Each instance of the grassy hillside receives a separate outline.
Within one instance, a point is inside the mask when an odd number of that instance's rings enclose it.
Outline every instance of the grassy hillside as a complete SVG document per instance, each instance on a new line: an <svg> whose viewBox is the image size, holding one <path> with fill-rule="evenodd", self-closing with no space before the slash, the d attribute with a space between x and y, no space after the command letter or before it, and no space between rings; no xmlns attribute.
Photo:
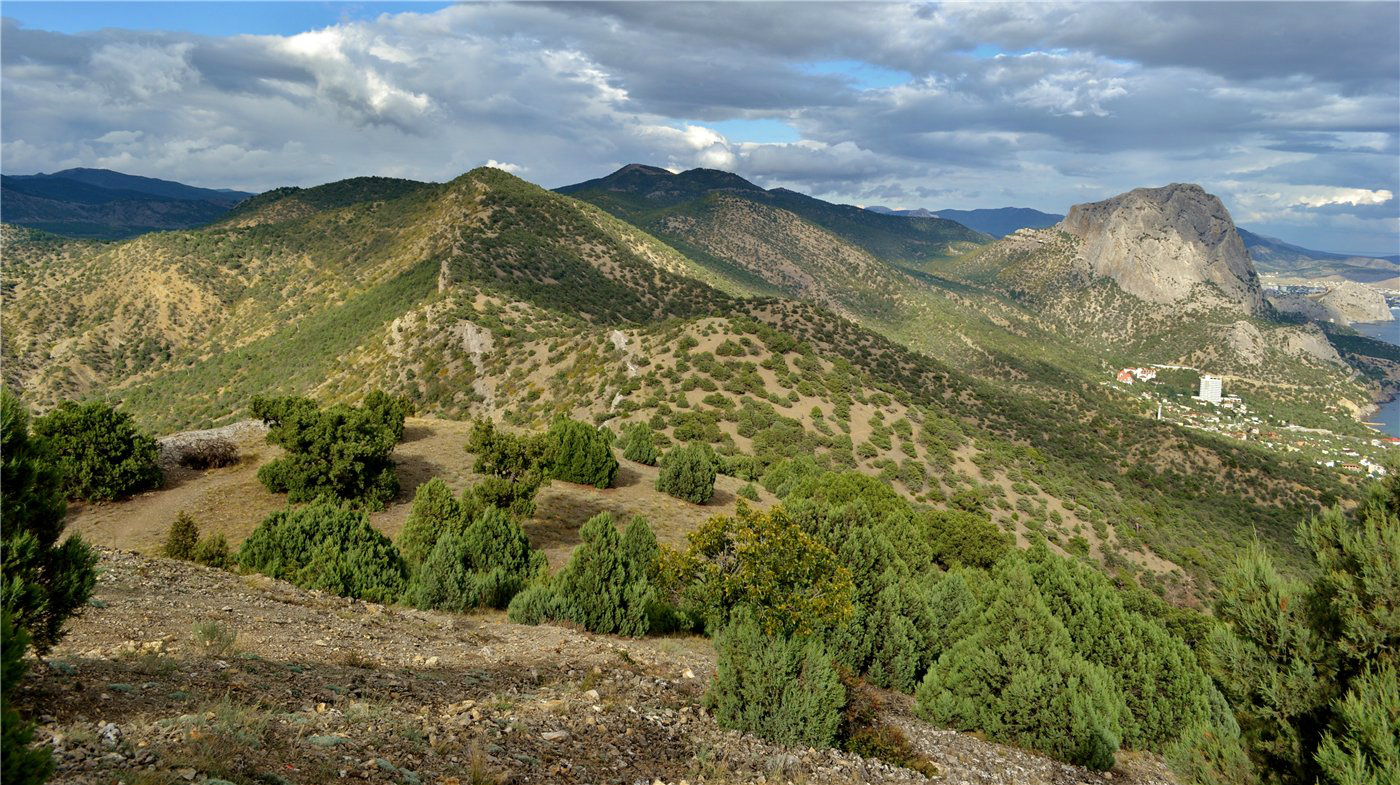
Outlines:
<svg viewBox="0 0 1400 785"><path fill-rule="evenodd" d="M147 427L163 432L236 420L253 394L310 394L325 400L356 400L374 386L411 398L420 412L460 421L483 414L520 428L539 428L561 412L615 427L644 420L668 443L707 441L743 476L755 476L779 460L800 457L876 475L922 505L979 507L1025 543L1046 541L1059 551L1092 558L1181 600L1194 598L1256 533L1293 565L1292 529L1301 516L1352 491L1335 476L1306 461L1141 419L1139 406L1102 391L1095 378L1109 357L1090 332L1061 331L1019 293L999 286L986 261L939 261L937 274L901 266L848 239L855 229L820 225L797 211L741 196L743 181L687 199L652 215L670 243L595 206L541 189L498 170L478 169L443 185L370 178L263 194L206 229L155 234L118 244L75 243L6 228L5 380L42 409L64 398L103 397L120 402Z"/></svg>

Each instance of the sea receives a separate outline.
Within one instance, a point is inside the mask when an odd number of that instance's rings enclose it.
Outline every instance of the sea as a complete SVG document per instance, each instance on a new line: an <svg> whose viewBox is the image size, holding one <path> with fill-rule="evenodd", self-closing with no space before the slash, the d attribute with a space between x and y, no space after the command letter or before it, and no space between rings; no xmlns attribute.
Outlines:
<svg viewBox="0 0 1400 785"><path fill-rule="evenodd" d="M1362 323L1353 323L1353 328L1365 335L1384 341L1393 345L1400 346L1400 308L1391 308L1397 320L1386 322ZM1378 413L1370 419L1380 424L1381 429L1390 435L1400 437L1400 397L1381 406Z"/></svg>

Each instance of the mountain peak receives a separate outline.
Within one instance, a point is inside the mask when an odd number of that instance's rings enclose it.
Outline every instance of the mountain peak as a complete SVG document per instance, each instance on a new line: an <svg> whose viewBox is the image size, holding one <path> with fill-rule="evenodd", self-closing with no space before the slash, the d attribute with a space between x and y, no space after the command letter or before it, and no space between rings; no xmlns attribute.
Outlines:
<svg viewBox="0 0 1400 785"><path fill-rule="evenodd" d="M673 176L673 173L666 169L649 165L638 163L631 163L620 168L607 177L616 177L632 173L636 173L655 176Z"/></svg>
<svg viewBox="0 0 1400 785"><path fill-rule="evenodd" d="M1176 303L1188 298L1196 284L1212 284L1247 313L1258 313L1264 302L1257 274L1224 203L1197 184L1175 183L1162 187L1137 189L1099 202L1075 205L1059 227L1082 240L1081 256L1093 274L1114 279L1122 289L1145 300L1161 303Z"/></svg>

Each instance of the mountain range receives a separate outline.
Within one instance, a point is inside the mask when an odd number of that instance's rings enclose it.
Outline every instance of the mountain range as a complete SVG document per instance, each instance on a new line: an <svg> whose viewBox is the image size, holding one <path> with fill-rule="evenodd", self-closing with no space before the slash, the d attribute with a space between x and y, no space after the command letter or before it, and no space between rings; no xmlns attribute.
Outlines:
<svg viewBox="0 0 1400 785"><path fill-rule="evenodd" d="M1257 282L1223 205L1192 185L1147 190L1072 212L1063 229L1027 230L996 241L953 221L888 216L779 189L765 190L729 173L703 169L679 173L633 164L609 176L550 192L496 169L479 168L443 184L366 176L310 188L281 188L244 200L205 227L99 243L5 225L3 379L41 409L68 398L106 398L158 431L230 423L257 394L310 394L325 400L355 400L375 386L409 398L422 413L460 419L484 414L521 427L540 427L560 413L616 426L646 420L665 442L701 441L760 465L799 454L880 476L913 499L937 505L970 495L986 499L995 519L1023 539L1084 552L1178 598L1195 597L1233 552L1258 535L1288 559L1298 517L1346 491L1335 475L1306 461L1147 419L1141 404L1101 385L1110 368L1155 362L1229 373L1257 407L1316 425L1363 432L1351 414L1369 403L1375 383L1355 373L1373 350L1359 338L1341 355L1318 327L1274 319L1254 303ZM1193 284L1186 296L1163 303L1104 261L1117 249L1133 250L1140 231L1150 232L1162 273ZM1155 213L1133 224L1123 199Z"/></svg>
<svg viewBox="0 0 1400 785"><path fill-rule="evenodd" d="M1047 213L1029 208L1011 207L966 210L948 209L933 211L922 208L898 210L880 206L868 206L867 210L874 212L905 217L932 218L941 218L957 222L998 239L1023 228L1046 228L1054 225L1063 219L1063 215Z"/></svg>
<svg viewBox="0 0 1400 785"><path fill-rule="evenodd" d="M75 168L48 174L0 176L0 219L7 223L35 228L69 236L105 239L118 239L153 231L191 228L209 223L252 194L227 189L219 190L199 188L171 181L125 174L103 169Z"/></svg>

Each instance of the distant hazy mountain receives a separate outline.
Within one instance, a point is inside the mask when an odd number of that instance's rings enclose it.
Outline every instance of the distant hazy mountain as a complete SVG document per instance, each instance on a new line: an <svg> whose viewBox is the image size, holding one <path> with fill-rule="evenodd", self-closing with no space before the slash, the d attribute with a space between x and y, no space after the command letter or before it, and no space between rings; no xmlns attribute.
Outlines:
<svg viewBox="0 0 1400 785"><path fill-rule="evenodd" d="M998 238L1003 237L1022 228L1045 228L1054 225L1063 219L1062 215L1046 213L1029 208L1009 207L990 209L959 210L951 209L932 211L922 208L907 210L895 210L880 206L872 206L865 209L878 213L919 218L941 218L954 221L973 229Z"/></svg>
<svg viewBox="0 0 1400 785"><path fill-rule="evenodd" d="M99 169L75 168L49 174L0 176L0 221L36 228L63 235L105 239L128 237L152 231L190 228L212 222L251 194L239 191L200 188L176 182Z"/></svg>
<svg viewBox="0 0 1400 785"><path fill-rule="evenodd" d="M1362 283L1374 283L1400 277L1400 257L1373 257L1355 256L1308 249L1274 238L1239 229L1239 233L1256 265L1260 271L1282 275L1310 278L1318 278L1333 275Z"/></svg>

